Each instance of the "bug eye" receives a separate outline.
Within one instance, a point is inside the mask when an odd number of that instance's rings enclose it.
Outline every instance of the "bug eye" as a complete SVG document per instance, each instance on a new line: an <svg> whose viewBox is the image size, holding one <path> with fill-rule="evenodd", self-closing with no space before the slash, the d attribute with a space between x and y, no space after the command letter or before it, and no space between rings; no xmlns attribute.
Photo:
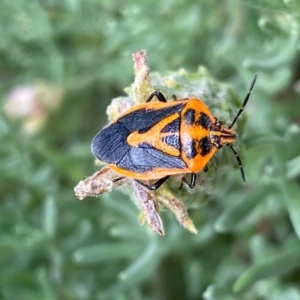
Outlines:
<svg viewBox="0 0 300 300"><path fill-rule="evenodd" d="M221 130L221 129L223 125L224 124L220 121L217 121L216 125L219 130Z"/></svg>
<svg viewBox="0 0 300 300"><path fill-rule="evenodd" d="M211 130L216 131L220 131L222 127L222 122L218 121L216 123L212 125Z"/></svg>
<svg viewBox="0 0 300 300"><path fill-rule="evenodd" d="M218 149L220 147L221 137L219 136L215 136L215 142L218 146L217 145Z"/></svg>
<svg viewBox="0 0 300 300"><path fill-rule="evenodd" d="M211 143L219 149L223 146L219 143L221 143L221 139L220 136L212 136L211 139Z"/></svg>

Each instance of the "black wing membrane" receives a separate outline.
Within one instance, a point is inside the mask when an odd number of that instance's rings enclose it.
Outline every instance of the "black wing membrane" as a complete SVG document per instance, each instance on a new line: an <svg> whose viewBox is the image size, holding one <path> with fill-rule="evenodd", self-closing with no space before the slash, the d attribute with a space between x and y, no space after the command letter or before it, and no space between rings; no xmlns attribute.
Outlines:
<svg viewBox="0 0 300 300"><path fill-rule="evenodd" d="M101 130L94 138L91 145L91 150L94 156L98 159L104 162L111 164L117 164L130 149L131 147L127 144L126 140L129 134L128 130L121 125L117 123L112 123Z"/></svg>
<svg viewBox="0 0 300 300"><path fill-rule="evenodd" d="M145 142L141 147L131 147L127 142L127 138L133 131L146 132L164 118L175 113L179 113L185 105L181 103L176 105L154 110L148 110L144 108L139 109L121 117L115 122L103 128L94 138L92 142L91 149L94 156L98 159L104 162L115 165L120 168L138 173L150 171L154 168L177 168L179 169L186 168L186 164L181 159L164 153L152 147Z"/></svg>

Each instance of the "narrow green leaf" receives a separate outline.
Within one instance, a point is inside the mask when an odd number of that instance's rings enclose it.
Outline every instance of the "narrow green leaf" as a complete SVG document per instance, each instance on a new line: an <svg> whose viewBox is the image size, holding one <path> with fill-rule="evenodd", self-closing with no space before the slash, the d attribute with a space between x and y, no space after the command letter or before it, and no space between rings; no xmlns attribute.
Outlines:
<svg viewBox="0 0 300 300"><path fill-rule="evenodd" d="M243 200L226 209L216 221L214 225L216 232L227 232L233 230L237 224L239 222L245 218L258 204L262 202L269 193L269 188L268 190L265 186L261 186L261 187L255 190Z"/></svg>
<svg viewBox="0 0 300 300"><path fill-rule="evenodd" d="M214 285L209 285L203 294L203 299L206 300L238 300L235 296L231 294L231 292L224 288L218 287Z"/></svg>
<svg viewBox="0 0 300 300"><path fill-rule="evenodd" d="M130 243L108 243L93 245L78 249L73 253L73 257L76 262L81 263L89 263L100 262L104 261L121 259L128 258L132 258L136 256L142 249L142 245L140 245L129 242Z"/></svg>
<svg viewBox="0 0 300 300"><path fill-rule="evenodd" d="M292 159L286 163L287 170L287 174L286 175L288 179L292 179L298 177L296 176L300 176L300 156L296 156L296 157Z"/></svg>
<svg viewBox="0 0 300 300"><path fill-rule="evenodd" d="M295 182L291 181L287 181L282 180L279 185L280 190L282 194L283 199L284 199L288 209L290 218L298 238L300 238L300 200L299 202L300 196L300 192L299 187Z"/></svg>
<svg viewBox="0 0 300 300"><path fill-rule="evenodd" d="M196 299L198 295L200 295L203 288L203 283L202 279L205 277L204 272L205 272L203 266L202 261L201 261L194 259L187 259L186 262L185 270L184 270L186 281L185 283L187 287L187 291L186 292L189 299Z"/></svg>
<svg viewBox="0 0 300 300"><path fill-rule="evenodd" d="M53 300L57 299L57 296L54 289L49 280L49 275L48 277L47 270L43 267L41 267L36 270L36 274L37 280L39 284L42 291L43 297L44 300Z"/></svg>
<svg viewBox="0 0 300 300"><path fill-rule="evenodd" d="M285 12L291 11L297 9L297 6L299 9L299 2L296 0L297 1L291 0L245 0L241 0L241 2L245 3L252 7L259 8L268 11L274 10L275 11L287 11Z"/></svg>
<svg viewBox="0 0 300 300"><path fill-rule="evenodd" d="M291 271L299 267L300 267L300 246L295 249L286 251L276 256L267 259L263 262L256 264L248 269L239 277L235 283L233 288L235 292L240 292L244 291L254 283L259 280L262 279L274 276L279 276Z"/></svg>
<svg viewBox="0 0 300 300"><path fill-rule="evenodd" d="M97 299L101 300L106 299L115 299L117 295L119 296L122 292L128 289L133 286L137 286L140 282L144 280L151 275L159 262L158 251L156 242L153 242L145 248L145 251L141 255L137 257L133 264L119 274L119 282L113 284L99 293Z"/></svg>
<svg viewBox="0 0 300 300"><path fill-rule="evenodd" d="M48 237L54 237L56 232L56 223L57 215L56 204L52 196L50 196L45 199L44 203L42 219L42 224L43 230Z"/></svg>
<svg viewBox="0 0 300 300"><path fill-rule="evenodd" d="M9 126L4 118L0 115L0 137L3 137L9 133Z"/></svg>
<svg viewBox="0 0 300 300"><path fill-rule="evenodd" d="M151 244L146 247L145 251L138 257L135 260L127 269L123 271L119 274L119 278L122 280L130 280L136 277L136 276L141 277L145 277L145 275L151 273L153 269L157 266L158 250L158 246L156 242L154 241L153 240Z"/></svg>

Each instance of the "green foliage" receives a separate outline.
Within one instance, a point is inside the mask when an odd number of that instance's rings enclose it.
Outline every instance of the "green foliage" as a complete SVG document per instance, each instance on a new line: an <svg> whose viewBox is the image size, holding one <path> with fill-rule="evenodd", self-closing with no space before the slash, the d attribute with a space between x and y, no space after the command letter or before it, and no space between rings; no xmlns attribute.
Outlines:
<svg viewBox="0 0 300 300"><path fill-rule="evenodd" d="M300 155L299 50L300 6L298 0L255 0L151 1L59 0L43 1L1 0L0 5L0 98L5 111L0 113L0 299L201 299L300 299L299 278L300 199L299 194ZM122 89L131 84L133 76L131 53L146 48L151 71L168 72L182 67L192 72L200 65L205 66L213 76L231 85L242 101L254 73L258 73L258 81L246 110L247 121L243 129L237 129L245 146L240 149L247 178L246 186L242 184L237 170L230 171L225 181L214 182L217 193L207 204L189 211L199 232L194 236L180 227L170 212L162 212L167 235L163 238L156 235L145 226L140 226L137 219L139 212L123 193L116 191L80 202L74 197L73 188L77 182L96 171L90 151L91 138L106 123L105 108L112 98L123 94ZM61 91L64 96L59 108L51 111L45 106L40 106L46 115L43 123L35 124L36 114L30 115L28 122L33 122L34 133L29 134L23 120L14 121L6 110L9 91L19 85L35 87L41 83Z"/></svg>

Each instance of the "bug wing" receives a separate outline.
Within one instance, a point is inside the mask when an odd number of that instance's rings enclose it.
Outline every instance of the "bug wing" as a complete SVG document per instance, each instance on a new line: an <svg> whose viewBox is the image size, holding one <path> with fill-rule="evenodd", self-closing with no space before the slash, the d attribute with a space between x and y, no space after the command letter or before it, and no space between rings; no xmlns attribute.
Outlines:
<svg viewBox="0 0 300 300"><path fill-rule="evenodd" d="M145 144L146 147L142 147L134 148L133 146L123 158L122 160L117 163L118 167L137 173L143 173L148 172L154 169L163 168L171 169L169 168L177 169L181 169L186 168L186 164L179 158L171 156L151 147L147 147Z"/></svg>
<svg viewBox="0 0 300 300"><path fill-rule="evenodd" d="M103 128L95 137L92 142L91 149L94 156L98 159L109 164L115 165L120 168L138 173L143 173L147 171L150 171L155 168L172 168L181 169L186 168L186 164L178 157L171 156L160 151L145 142L142 146L134 147L130 146L127 142L127 138L132 132L137 131L140 133L146 132L167 116L180 112L184 106L184 103L172 103L168 105L158 103L145 107L144 105L122 116L116 121Z"/></svg>
<svg viewBox="0 0 300 300"><path fill-rule="evenodd" d="M128 135L128 130L118 123L116 122L111 124L110 124L102 129L94 138L91 145L91 150L94 156L98 159L104 162L111 164L116 164L124 157L131 147L126 143L126 139Z"/></svg>

